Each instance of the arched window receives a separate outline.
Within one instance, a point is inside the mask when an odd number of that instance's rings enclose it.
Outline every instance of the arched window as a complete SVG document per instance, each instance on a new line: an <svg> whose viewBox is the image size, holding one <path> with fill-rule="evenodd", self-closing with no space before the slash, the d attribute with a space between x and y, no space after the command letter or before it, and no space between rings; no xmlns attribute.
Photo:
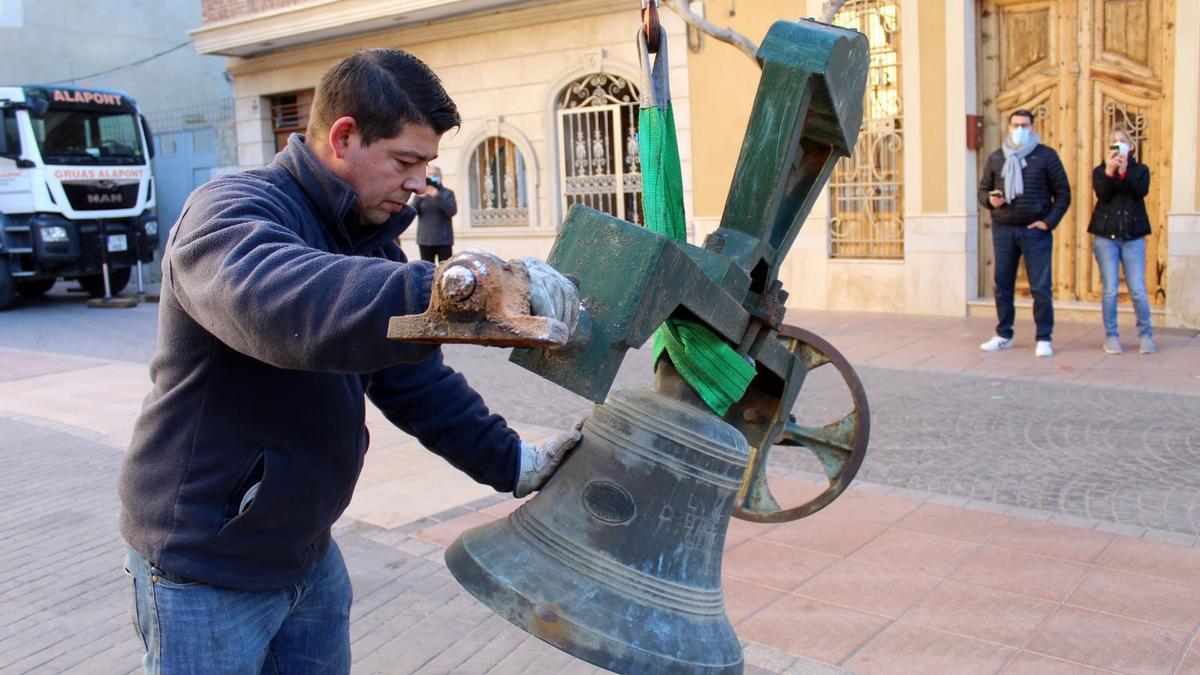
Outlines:
<svg viewBox="0 0 1200 675"><path fill-rule="evenodd" d="M595 73L578 79L562 89L556 101L558 119L563 213L573 204L582 204L637 224L642 224L641 170L637 136L638 92L635 86L623 78L611 74Z"/></svg>
<svg viewBox="0 0 1200 675"><path fill-rule="evenodd" d="M470 222L473 227L504 226L526 226L530 225L528 190L524 157L512 140L500 136L491 136L482 141L475 149L469 162L468 177L470 188Z"/></svg>
<svg viewBox="0 0 1200 675"><path fill-rule="evenodd" d="M904 255L903 192L903 114L901 102L900 33L900 9L898 0L849 0L837 14L834 21L838 25L856 29L867 36L870 47L870 60L864 102L864 115L861 130L852 156L841 160L830 177L830 255L836 258L902 259Z"/></svg>

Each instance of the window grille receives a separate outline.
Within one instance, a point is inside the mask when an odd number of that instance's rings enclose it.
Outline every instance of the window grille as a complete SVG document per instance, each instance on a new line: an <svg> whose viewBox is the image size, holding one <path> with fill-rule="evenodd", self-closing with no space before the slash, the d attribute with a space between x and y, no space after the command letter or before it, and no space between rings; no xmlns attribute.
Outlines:
<svg viewBox="0 0 1200 675"><path fill-rule="evenodd" d="M643 224L641 168L637 135L638 101L639 95L635 86L623 78L609 74L596 73L580 78L563 89L556 102L559 123L561 201L564 211L574 204L582 204L637 224Z"/></svg>
<svg viewBox="0 0 1200 675"><path fill-rule="evenodd" d="M835 24L859 30L867 36L870 47L870 61L864 101L864 118L853 156L840 160L830 179L830 256L836 258L904 259L903 186L903 119L899 49L901 32L899 2L895 0L850 0L835 17Z"/></svg>
<svg viewBox="0 0 1200 675"><path fill-rule="evenodd" d="M286 147L289 136L293 133L305 133L308 124L313 95L313 90L308 90L277 95L270 97L270 107L272 130L275 140L276 152L281 151Z"/></svg>
<svg viewBox="0 0 1200 675"><path fill-rule="evenodd" d="M472 154L469 165L470 203L470 222L473 227L508 226L526 226L530 224L525 160L521 152L511 140L500 136L492 136L480 143Z"/></svg>

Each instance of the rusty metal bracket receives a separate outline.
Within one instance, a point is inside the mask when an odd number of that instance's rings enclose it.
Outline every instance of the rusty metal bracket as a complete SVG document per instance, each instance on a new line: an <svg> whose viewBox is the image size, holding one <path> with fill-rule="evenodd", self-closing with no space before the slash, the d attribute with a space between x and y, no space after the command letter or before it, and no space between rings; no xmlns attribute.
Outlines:
<svg viewBox="0 0 1200 675"><path fill-rule="evenodd" d="M506 347L563 347L570 337L567 325L550 318L530 315L530 278L525 266L518 261L504 261L495 255L470 249L455 255L440 265L435 272L429 306L426 312L420 315L395 316L390 319L387 338L399 340L439 343L464 343Z"/></svg>

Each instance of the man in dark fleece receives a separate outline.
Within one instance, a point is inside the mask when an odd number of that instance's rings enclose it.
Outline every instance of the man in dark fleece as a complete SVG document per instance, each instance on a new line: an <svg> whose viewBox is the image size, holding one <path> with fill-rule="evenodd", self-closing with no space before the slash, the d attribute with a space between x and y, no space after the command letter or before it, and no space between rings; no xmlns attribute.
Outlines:
<svg viewBox="0 0 1200 675"><path fill-rule="evenodd" d="M461 122L457 111L435 74L421 61L399 50L361 50L327 71L316 90L307 138L296 134L269 166L214 180L193 192L168 242L163 262L158 351L151 365L152 391L147 397L120 475L121 532L128 545L125 567L133 588L132 610L150 672L348 672L351 591L347 571L329 530L351 499L368 445L364 399L370 399L391 422L479 482L522 496L540 488L580 436L573 430L538 448L521 440L444 361L437 347L386 340L389 316L424 312L429 301L433 266L407 260L394 240L415 218L408 197L425 188L426 167L437 155L441 135ZM534 312L562 320L573 329L580 301L572 283L543 263L530 260Z"/></svg>

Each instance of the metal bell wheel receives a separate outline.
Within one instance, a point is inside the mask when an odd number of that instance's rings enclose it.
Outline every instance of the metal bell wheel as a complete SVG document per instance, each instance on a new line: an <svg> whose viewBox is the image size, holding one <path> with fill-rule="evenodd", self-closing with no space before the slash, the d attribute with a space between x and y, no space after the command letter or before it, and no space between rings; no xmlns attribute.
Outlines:
<svg viewBox="0 0 1200 675"><path fill-rule="evenodd" d="M779 329L780 339L799 360L805 370L804 376L819 368L831 365L837 370L849 391L854 408L835 421L819 427L799 425L789 411L776 410L776 420L757 438L747 438L751 446L749 463L732 515L743 520L765 523L788 522L811 515L829 504L845 491L857 473L866 454L870 432L870 415L868 401L862 382L846 358L828 342L810 331L786 324ZM811 451L821 463L829 486L821 493L807 502L791 507L781 506L770 491L767 470L768 458L773 445L802 447Z"/></svg>

